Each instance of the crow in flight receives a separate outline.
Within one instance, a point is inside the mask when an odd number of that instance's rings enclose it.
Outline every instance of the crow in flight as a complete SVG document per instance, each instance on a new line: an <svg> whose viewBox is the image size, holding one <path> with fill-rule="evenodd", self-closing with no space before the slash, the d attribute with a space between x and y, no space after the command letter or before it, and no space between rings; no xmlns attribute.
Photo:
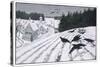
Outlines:
<svg viewBox="0 0 100 67"><path fill-rule="evenodd" d="M70 44L70 41L68 39L60 37L61 41L64 43L69 42Z"/></svg>
<svg viewBox="0 0 100 67"><path fill-rule="evenodd" d="M69 52L70 55L74 50L76 50L83 49L81 48L87 45L83 44L72 44L73 46Z"/></svg>
<svg viewBox="0 0 100 67"><path fill-rule="evenodd" d="M73 41L77 41L82 38L79 37L82 35L77 35L72 39L71 43Z"/></svg>
<svg viewBox="0 0 100 67"><path fill-rule="evenodd" d="M92 43L93 46L96 46L93 44L94 40L86 38L83 40L86 40L89 44L89 42Z"/></svg>

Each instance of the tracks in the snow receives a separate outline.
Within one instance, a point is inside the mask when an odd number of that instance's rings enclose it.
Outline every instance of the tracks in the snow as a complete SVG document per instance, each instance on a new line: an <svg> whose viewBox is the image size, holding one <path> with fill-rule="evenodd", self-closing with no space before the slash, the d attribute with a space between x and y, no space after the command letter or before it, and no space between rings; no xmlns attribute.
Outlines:
<svg viewBox="0 0 100 67"><path fill-rule="evenodd" d="M73 37L77 35L79 33L73 33L75 32L71 33L65 32L67 33L62 33L57 35L53 34L56 35L49 38L47 36L47 39L40 42L41 43L35 43L37 44L33 43L32 45L34 46L29 46L31 45L27 46L30 48L25 47L28 49L25 50L23 46L22 50L23 49L21 52L21 48L19 52L17 49L16 62L17 63L31 63L42 62L46 62L57 61L55 62L60 61L61 61L62 57L63 53L62 55L64 47L64 46L68 44L67 42L67 44L63 44L60 39L59 37L61 36L62 37L67 38L70 42L73 38ZM51 58L58 46L59 45L60 45L60 49L59 47L57 54L56 52L55 58L53 58L53 61ZM93 56L95 55L92 55L92 52L91 54L89 50L86 51L88 52ZM41 58L42 56L42 60Z"/></svg>
<svg viewBox="0 0 100 67"><path fill-rule="evenodd" d="M30 58L32 55L34 56L33 54L34 54L47 45L47 44L50 44L50 46L47 47L45 50L41 52L35 59L32 60L32 62L35 61L37 58L39 58L41 54L43 54L44 51L47 50L51 45L53 45L53 43L55 43L59 39L59 36L61 36L61 35L57 36L57 39L54 40L52 40L52 38L51 39L47 39L46 41L43 42L43 43L41 43L38 45L24 52L19 56L16 59L18 61L21 61L17 63L22 63L27 60L27 59ZM25 55L27 55L27 53L29 53L30 51L35 50L32 52L32 54L29 55L30 56L24 57ZM52 51L50 53L50 55L55 48L52 48ZM20 60L21 58L25 58L23 60ZM52 44L50 44L52 42ZM56 45L57 46L58 44ZM43 45L43 44L45 44ZM63 35L63 34L62 34ZM67 36L67 35L66 35ZM50 41L51 40L51 41ZM42 45L42 46L41 45ZM47 60L46 61L47 61Z"/></svg>

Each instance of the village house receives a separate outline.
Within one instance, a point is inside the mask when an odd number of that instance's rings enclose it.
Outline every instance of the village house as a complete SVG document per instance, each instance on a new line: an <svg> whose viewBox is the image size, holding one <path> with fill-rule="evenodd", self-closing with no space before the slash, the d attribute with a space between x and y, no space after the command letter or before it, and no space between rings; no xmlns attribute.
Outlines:
<svg viewBox="0 0 100 67"><path fill-rule="evenodd" d="M46 33L49 33L54 34L55 33L55 29L59 27L58 26L59 20L55 20L54 18L46 18L48 17L44 18L44 19L43 21L41 16L40 19L41 20L30 20L32 19L27 20L27 23L23 26L25 27L24 32L22 39L26 40L27 41L32 41Z"/></svg>
<svg viewBox="0 0 100 67"><path fill-rule="evenodd" d="M25 40L30 41L32 41L38 37L38 28L36 24L29 21L28 21L25 26L24 33L22 38ZM31 21L32 21L32 20L31 19Z"/></svg>

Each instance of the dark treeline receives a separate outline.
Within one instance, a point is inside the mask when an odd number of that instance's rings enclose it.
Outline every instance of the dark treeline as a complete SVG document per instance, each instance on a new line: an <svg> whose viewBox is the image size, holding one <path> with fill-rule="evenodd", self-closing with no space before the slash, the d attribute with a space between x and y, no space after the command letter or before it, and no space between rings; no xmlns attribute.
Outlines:
<svg viewBox="0 0 100 67"><path fill-rule="evenodd" d="M34 20L39 20L39 17L43 17L43 21L44 19L44 14L36 13L29 13L29 14L25 12L21 11L16 11L16 18L25 19L29 19L30 18Z"/></svg>
<svg viewBox="0 0 100 67"><path fill-rule="evenodd" d="M86 10L85 9L83 13L79 12L81 13L77 12L75 12L72 14L73 13L68 13L68 15L66 16L63 14L60 21L61 21L59 25L59 30L58 28L59 32L60 32L70 29L74 28L83 27L92 26L96 26L96 8L92 10L89 10L91 9Z"/></svg>

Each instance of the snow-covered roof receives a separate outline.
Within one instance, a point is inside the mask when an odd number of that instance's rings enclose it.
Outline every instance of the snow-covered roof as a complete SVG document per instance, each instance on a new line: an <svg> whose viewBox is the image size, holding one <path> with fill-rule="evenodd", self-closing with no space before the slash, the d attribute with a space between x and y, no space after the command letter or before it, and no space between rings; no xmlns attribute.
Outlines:
<svg viewBox="0 0 100 67"><path fill-rule="evenodd" d="M35 22L32 20L23 20L25 19L21 20L18 19L17 23L19 23L20 20L20 24L24 27L25 31L30 31L28 32L36 31L38 28L36 22Z"/></svg>

